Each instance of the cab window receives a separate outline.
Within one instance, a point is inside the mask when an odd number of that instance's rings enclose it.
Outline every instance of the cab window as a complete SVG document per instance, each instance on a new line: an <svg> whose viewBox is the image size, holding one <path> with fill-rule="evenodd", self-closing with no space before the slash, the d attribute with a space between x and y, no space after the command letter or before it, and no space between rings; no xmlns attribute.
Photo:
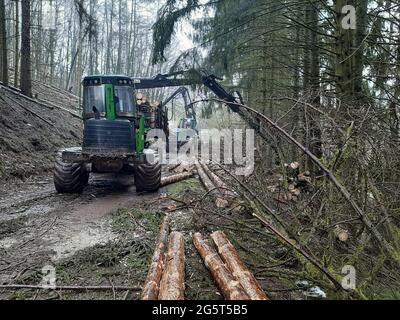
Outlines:
<svg viewBox="0 0 400 320"><path fill-rule="evenodd" d="M105 113L106 109L105 108L105 90L103 85L99 86L89 86L84 88L83 98L83 102L84 112L87 114L93 114L94 112L94 106L97 111L101 113Z"/></svg>
<svg viewBox="0 0 400 320"><path fill-rule="evenodd" d="M115 101L117 115L126 116L134 116L135 111L135 99L134 95L133 88L129 86L115 86L114 91L115 89L115 96L118 98Z"/></svg>

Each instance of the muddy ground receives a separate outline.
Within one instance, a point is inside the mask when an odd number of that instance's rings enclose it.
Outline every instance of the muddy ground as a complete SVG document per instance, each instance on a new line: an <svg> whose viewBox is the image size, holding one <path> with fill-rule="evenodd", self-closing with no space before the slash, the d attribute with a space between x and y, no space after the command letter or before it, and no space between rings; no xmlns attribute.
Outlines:
<svg viewBox="0 0 400 320"><path fill-rule="evenodd" d="M48 265L56 267L57 285L73 285L140 286L144 281L162 217L165 207L171 206L171 201L167 198L167 194L181 195L183 189L186 193L202 188L196 179L165 188L156 194L136 194L133 184L133 177L117 177L113 175L98 175L91 178L90 185L82 195L60 195L55 193L51 176L35 177L23 183L14 185L3 193L0 205L0 282L4 284L40 284L42 277L42 268ZM217 291L206 271L200 263L188 264L188 298L219 298ZM138 298L137 292L107 292L62 293L64 299L111 299L125 297ZM189 211L177 211L171 215L172 229L185 232L189 243L192 218ZM15 291L0 291L0 299L52 298L57 293L21 290ZM199 259L189 245L187 253L188 261ZM204 286L203 281L206 288L200 292L199 288ZM199 284L191 284L192 278L194 282L199 281Z"/></svg>

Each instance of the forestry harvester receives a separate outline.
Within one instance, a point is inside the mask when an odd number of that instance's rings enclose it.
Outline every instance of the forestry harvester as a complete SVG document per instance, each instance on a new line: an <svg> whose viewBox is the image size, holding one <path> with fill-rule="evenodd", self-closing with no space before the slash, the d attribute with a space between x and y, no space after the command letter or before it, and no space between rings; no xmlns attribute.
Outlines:
<svg viewBox="0 0 400 320"><path fill-rule="evenodd" d="M54 182L56 190L60 193L81 193L88 182L90 173L133 173L137 192L156 192L161 187L161 165L158 160L158 156L145 141L146 131L150 128L146 126L146 115L137 108L136 90L169 87L178 87L199 84L203 84L209 88L235 112L239 112L236 99L232 94L226 92L216 80L216 75L206 75L203 71L191 70L165 75L158 75L154 78L135 78L112 75L88 76L83 79L83 110L84 130L82 147L71 148L60 150L56 157L54 173ZM192 105L185 102L186 116L194 124L196 120ZM160 120L155 127L164 130L169 126L165 123L166 116L161 114L156 118ZM160 108L161 113L168 100ZM179 92L183 92L183 88Z"/></svg>

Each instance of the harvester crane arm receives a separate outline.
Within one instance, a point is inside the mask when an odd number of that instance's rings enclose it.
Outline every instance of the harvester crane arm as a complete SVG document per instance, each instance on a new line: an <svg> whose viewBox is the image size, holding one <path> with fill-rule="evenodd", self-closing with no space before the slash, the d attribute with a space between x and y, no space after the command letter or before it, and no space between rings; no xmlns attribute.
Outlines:
<svg viewBox="0 0 400 320"><path fill-rule="evenodd" d="M167 74L160 74L153 78L132 78L135 89L150 89L166 87L176 87L201 84L204 85L217 95L218 98L225 101L228 106L233 112L238 113L240 109L237 104L238 102L234 95L226 91L217 80L223 81L220 77L215 76L214 74L210 74L203 70L191 69L192 70L183 71Z"/></svg>

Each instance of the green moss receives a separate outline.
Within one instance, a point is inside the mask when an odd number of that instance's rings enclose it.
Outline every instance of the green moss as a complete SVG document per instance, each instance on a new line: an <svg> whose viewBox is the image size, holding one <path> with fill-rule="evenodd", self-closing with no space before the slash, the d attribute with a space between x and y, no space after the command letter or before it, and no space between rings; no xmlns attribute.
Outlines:
<svg viewBox="0 0 400 320"><path fill-rule="evenodd" d="M195 192L200 190L202 189L201 184L199 180L194 178L192 178L167 186L166 189L167 193L173 196L179 196L183 194L187 191L191 191Z"/></svg>

